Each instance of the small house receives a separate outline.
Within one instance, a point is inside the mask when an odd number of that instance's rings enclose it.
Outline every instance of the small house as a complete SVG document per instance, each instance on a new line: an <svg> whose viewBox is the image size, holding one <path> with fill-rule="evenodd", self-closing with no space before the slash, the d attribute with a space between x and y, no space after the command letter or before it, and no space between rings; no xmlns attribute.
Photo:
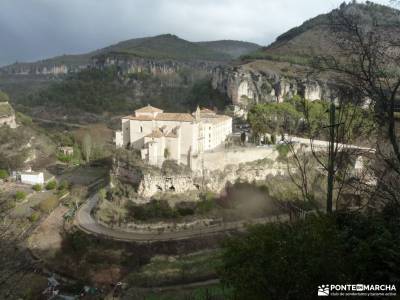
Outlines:
<svg viewBox="0 0 400 300"><path fill-rule="evenodd" d="M73 147L67 146L62 146L64 147L59 147L59 151L63 154L67 156L69 156L73 155L74 151Z"/></svg>
<svg viewBox="0 0 400 300"><path fill-rule="evenodd" d="M45 181L43 172L34 172L30 171L28 172L24 171L26 172L19 172L17 175L17 181L18 179L21 183L33 185L38 184L44 185Z"/></svg>

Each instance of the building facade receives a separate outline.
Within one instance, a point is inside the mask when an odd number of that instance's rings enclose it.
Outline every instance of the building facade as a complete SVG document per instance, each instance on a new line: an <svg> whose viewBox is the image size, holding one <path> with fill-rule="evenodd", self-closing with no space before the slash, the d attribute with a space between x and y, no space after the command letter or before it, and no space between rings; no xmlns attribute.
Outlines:
<svg viewBox="0 0 400 300"><path fill-rule="evenodd" d="M175 160L180 164L183 156L193 156L221 145L232 132L232 118L224 115L219 115L208 109L201 109L198 107L194 113L166 113L162 110L149 105L135 111L134 115L123 117L121 121L122 125L122 130L115 133L115 142L117 147L129 147L140 150L142 158L150 164L159 166L167 159Z"/></svg>

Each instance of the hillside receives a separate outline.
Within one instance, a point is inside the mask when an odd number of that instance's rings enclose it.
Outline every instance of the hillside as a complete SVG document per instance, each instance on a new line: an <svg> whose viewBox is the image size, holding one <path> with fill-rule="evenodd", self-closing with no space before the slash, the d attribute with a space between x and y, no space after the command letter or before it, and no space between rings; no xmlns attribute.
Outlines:
<svg viewBox="0 0 400 300"><path fill-rule="evenodd" d="M64 55L51 58L36 62L28 63L17 63L0 68L0 74L47 75L57 75L80 71L92 63L92 57L103 58L109 55L114 56L125 56L157 60L196 61L226 62L235 58L241 55L249 53L260 47L258 45L250 43L238 41L224 41L202 42L198 43L187 41L171 34L165 34L156 36L132 39L120 42L116 44L87 53L76 55Z"/></svg>
<svg viewBox="0 0 400 300"><path fill-rule="evenodd" d="M327 27L334 19L339 10L350 11L355 10L359 10L363 16L367 16L373 18L385 27L385 32L394 32L398 30L400 23L400 11L390 7L373 3L367 1L366 4L343 3L340 7L326 14L319 15L309 20L305 21L302 25L293 28L277 37L275 41L267 47L244 56L245 60L267 59L277 61L285 61L300 64L307 64L310 58L315 55L330 53L337 53L336 45Z"/></svg>
<svg viewBox="0 0 400 300"><path fill-rule="evenodd" d="M208 41L195 43L205 48L218 52L224 53L228 55L232 58L237 58L243 55L245 55L255 51L261 48L261 46L257 44L248 42L231 40L222 40L218 41Z"/></svg>
<svg viewBox="0 0 400 300"><path fill-rule="evenodd" d="M174 35L168 34L153 37L136 39L125 41L101 50L99 55L106 55L109 53L120 53L139 57L157 59L189 60L220 61L230 60L232 58L225 53L216 51L182 39Z"/></svg>
<svg viewBox="0 0 400 300"><path fill-rule="evenodd" d="M214 88L227 95L234 105L245 106L249 103L269 102L282 101L297 95L310 100L329 99L334 91L334 84L331 79L333 75L328 72L319 73L317 79L309 76L311 69L311 62L316 56L330 54L344 61L346 57L340 48L330 25L338 18L339 13L349 14L353 17L360 18L361 30L367 29L371 22L376 22L379 26L380 33L389 37L394 41L400 38L400 11L389 7L368 2L364 4L352 3L348 4L344 3L338 8L328 13L317 16L282 34L269 46L243 56L232 64L214 69L212 82Z"/></svg>

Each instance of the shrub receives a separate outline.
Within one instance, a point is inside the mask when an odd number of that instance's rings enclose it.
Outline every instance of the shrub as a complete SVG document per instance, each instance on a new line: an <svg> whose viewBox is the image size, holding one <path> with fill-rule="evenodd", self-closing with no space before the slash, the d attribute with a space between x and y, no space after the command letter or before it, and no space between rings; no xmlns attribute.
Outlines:
<svg viewBox="0 0 400 300"><path fill-rule="evenodd" d="M212 210L215 206L215 202L214 198L210 199L204 199L199 202L198 201L197 207L197 211L201 214L207 213L208 212Z"/></svg>
<svg viewBox="0 0 400 300"><path fill-rule="evenodd" d="M160 200L160 201L156 200L152 200L148 203L143 205L136 205L128 202L128 209L133 216L133 218L137 220L144 221L151 219L159 219L163 218L165 219L169 219L177 217L177 212L171 208L167 201Z"/></svg>
<svg viewBox="0 0 400 300"><path fill-rule="evenodd" d="M175 205L175 208L178 214L181 216L193 215L195 212L196 204L192 202L180 202Z"/></svg>
<svg viewBox="0 0 400 300"><path fill-rule="evenodd" d="M0 179L5 179L9 177L9 175L7 171L3 169L0 169Z"/></svg>
<svg viewBox="0 0 400 300"><path fill-rule="evenodd" d="M62 162L67 163L71 162L71 161L73 157L72 155L66 155L62 153L59 153L57 156L58 160Z"/></svg>
<svg viewBox="0 0 400 300"><path fill-rule="evenodd" d="M276 148L279 153L278 160L280 161L284 161L286 159L289 152L289 146L286 144L281 144L276 147L278 148Z"/></svg>
<svg viewBox="0 0 400 300"><path fill-rule="evenodd" d="M62 181L61 181L58 187L58 190L66 190L69 188L69 184L68 181L64 180Z"/></svg>
<svg viewBox="0 0 400 300"><path fill-rule="evenodd" d="M15 200L20 201L25 199L27 195L26 194L25 192L21 191L17 191L15 195Z"/></svg>
<svg viewBox="0 0 400 300"><path fill-rule="evenodd" d="M217 195L214 193L210 191L208 191L201 194L200 193L200 197L201 201L197 203L197 208L196 208L199 213L202 214L206 213L212 210L215 206L215 200L217 199Z"/></svg>
<svg viewBox="0 0 400 300"><path fill-rule="evenodd" d="M40 219L41 215L42 214L38 211L33 212L28 218L31 223L38 221Z"/></svg>
<svg viewBox="0 0 400 300"><path fill-rule="evenodd" d="M276 144L276 136L277 135L273 134L271 136L271 144Z"/></svg>
<svg viewBox="0 0 400 300"><path fill-rule="evenodd" d="M46 190L54 190L57 186L57 182L54 180L50 181L46 184Z"/></svg>
<svg viewBox="0 0 400 300"><path fill-rule="evenodd" d="M38 192L42 190L42 185L38 184L36 184L32 187L33 189L34 190Z"/></svg>
<svg viewBox="0 0 400 300"><path fill-rule="evenodd" d="M39 208L41 212L46 213L50 213L53 209L57 207L59 203L59 199L56 196L52 195L46 199L42 201L39 205Z"/></svg>

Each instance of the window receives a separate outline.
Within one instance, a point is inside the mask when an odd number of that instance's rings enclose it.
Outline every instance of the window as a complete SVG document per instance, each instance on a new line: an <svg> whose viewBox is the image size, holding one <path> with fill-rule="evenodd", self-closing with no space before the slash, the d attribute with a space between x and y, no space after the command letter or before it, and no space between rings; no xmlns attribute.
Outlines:
<svg viewBox="0 0 400 300"><path fill-rule="evenodd" d="M141 125L140 127L140 131L142 134L143 130L143 127Z"/></svg>

